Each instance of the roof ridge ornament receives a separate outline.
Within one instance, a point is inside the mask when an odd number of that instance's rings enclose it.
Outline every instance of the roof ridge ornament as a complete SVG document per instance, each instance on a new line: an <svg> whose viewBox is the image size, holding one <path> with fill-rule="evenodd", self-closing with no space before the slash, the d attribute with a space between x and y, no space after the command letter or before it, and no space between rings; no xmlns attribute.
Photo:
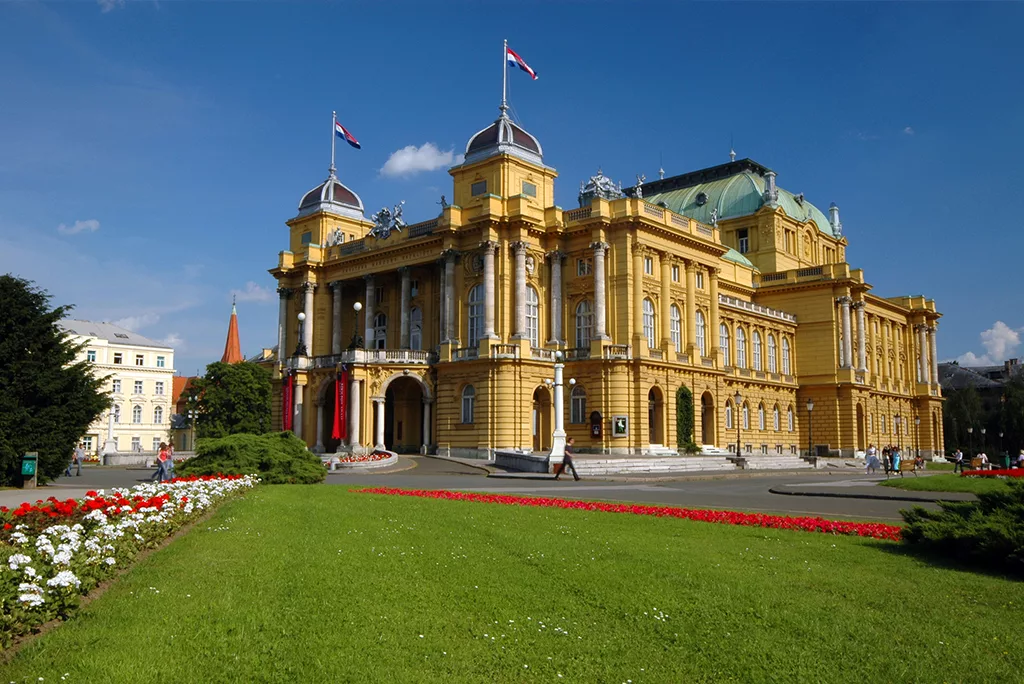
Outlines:
<svg viewBox="0 0 1024 684"><path fill-rule="evenodd" d="M839 217L839 208L833 201L829 207L829 221L834 237L842 237L842 224Z"/></svg>
<svg viewBox="0 0 1024 684"><path fill-rule="evenodd" d="M402 217L404 199L391 210L385 207L371 217L375 227L369 231L369 235L382 240L388 238L393 230L400 232L406 225Z"/></svg>
<svg viewBox="0 0 1024 684"><path fill-rule="evenodd" d="M776 173L773 171L769 171L764 175L765 183L765 188L763 194L763 200L766 205L772 208L776 208L778 204L779 193L776 184Z"/></svg>

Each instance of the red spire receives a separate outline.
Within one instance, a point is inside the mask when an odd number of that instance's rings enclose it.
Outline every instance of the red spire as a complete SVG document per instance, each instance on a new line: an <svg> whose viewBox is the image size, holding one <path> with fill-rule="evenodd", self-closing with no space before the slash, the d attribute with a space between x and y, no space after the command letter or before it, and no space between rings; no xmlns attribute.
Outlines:
<svg viewBox="0 0 1024 684"><path fill-rule="evenodd" d="M233 301L232 310L224 353L220 362L227 363L239 363L244 361L240 347L240 340L238 331L237 316L235 305Z"/></svg>

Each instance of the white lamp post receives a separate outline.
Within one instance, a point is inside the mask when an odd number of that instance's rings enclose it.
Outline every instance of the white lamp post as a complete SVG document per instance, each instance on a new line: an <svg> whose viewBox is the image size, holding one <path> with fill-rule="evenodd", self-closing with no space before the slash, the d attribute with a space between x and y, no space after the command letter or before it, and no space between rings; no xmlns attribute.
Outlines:
<svg viewBox="0 0 1024 684"><path fill-rule="evenodd" d="M295 355L298 356L307 356L308 351L304 342L304 322L306 318L306 314L300 311L297 315L298 322L297 339L297 345Z"/></svg>
<svg viewBox="0 0 1024 684"><path fill-rule="evenodd" d="M553 402L555 417L555 425L553 433L552 446L549 456L549 463L553 465L561 463L565 454L566 434L564 430L564 418L562 390L563 386L563 374L564 364L562 363L563 355L562 351L555 351L553 390Z"/></svg>
<svg viewBox="0 0 1024 684"><path fill-rule="evenodd" d="M353 305L354 317L353 339L351 345L351 349L357 349L364 346L358 334L358 321L359 313L363 307L362 302L357 301Z"/></svg>

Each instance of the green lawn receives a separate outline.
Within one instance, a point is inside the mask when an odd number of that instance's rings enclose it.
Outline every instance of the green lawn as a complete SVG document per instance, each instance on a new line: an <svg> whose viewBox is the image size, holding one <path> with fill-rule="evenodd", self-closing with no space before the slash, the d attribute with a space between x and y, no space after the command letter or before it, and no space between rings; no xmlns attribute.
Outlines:
<svg viewBox="0 0 1024 684"><path fill-rule="evenodd" d="M975 493L1006 490L1007 486L1003 480L989 477L962 477L958 474L940 474L942 475L922 476L906 475L902 478L897 476L879 484L883 486L915 491L954 492L966 492Z"/></svg>
<svg viewBox="0 0 1024 684"><path fill-rule="evenodd" d="M584 682L805 681L1015 681L1024 669L1024 654L1018 640L1024 583L930 566L899 551L898 544L864 539L721 525L654 517L354 494L333 486L263 487L223 506L213 518L142 562L66 624L30 644L0 671L3 680L86 682L331 682L354 681L440 682L571 681Z"/></svg>

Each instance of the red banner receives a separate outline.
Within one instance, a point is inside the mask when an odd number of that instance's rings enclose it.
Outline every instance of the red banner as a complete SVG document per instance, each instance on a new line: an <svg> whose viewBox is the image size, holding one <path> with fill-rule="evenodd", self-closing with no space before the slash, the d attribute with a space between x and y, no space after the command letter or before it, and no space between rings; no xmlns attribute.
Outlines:
<svg viewBox="0 0 1024 684"><path fill-rule="evenodd" d="M341 419L342 415L341 406L341 397L342 389L340 377L336 377L334 390L335 398L333 416L332 434L331 434L333 440L341 440Z"/></svg>
<svg viewBox="0 0 1024 684"><path fill-rule="evenodd" d="M339 377L336 398L336 414L335 433L334 438L344 440L348 438L347 430L349 377L348 368L344 367Z"/></svg>
<svg viewBox="0 0 1024 684"><path fill-rule="evenodd" d="M282 384L282 431L291 431L293 427L293 415L292 400L294 376L290 374L286 375Z"/></svg>

